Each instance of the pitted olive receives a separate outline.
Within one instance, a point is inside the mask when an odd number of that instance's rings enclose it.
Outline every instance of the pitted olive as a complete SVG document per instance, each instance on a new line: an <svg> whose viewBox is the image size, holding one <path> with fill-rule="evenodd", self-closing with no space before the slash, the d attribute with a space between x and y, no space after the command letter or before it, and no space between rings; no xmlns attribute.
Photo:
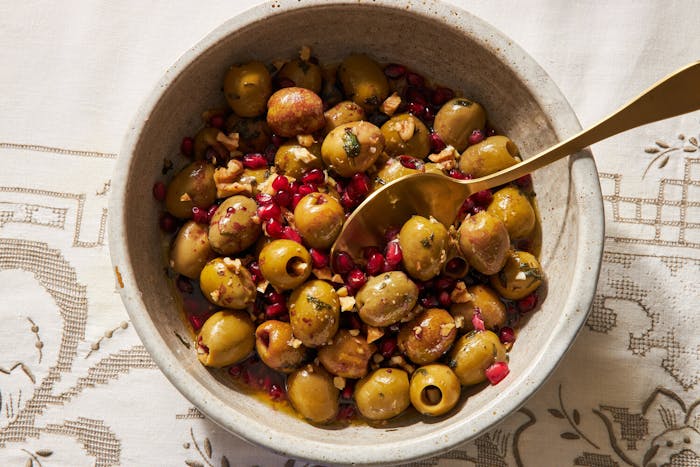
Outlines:
<svg viewBox="0 0 700 467"><path fill-rule="evenodd" d="M484 108L478 103L463 97L458 97L449 101L442 106L436 115L434 122L434 130L441 138L445 144L450 145L461 152L467 147L469 137L474 130L480 129L484 129L486 122L486 114Z"/></svg>
<svg viewBox="0 0 700 467"><path fill-rule="evenodd" d="M290 321L294 336L298 338L305 346L313 348L329 343L338 330L340 322L340 303L337 293L330 284L322 280L311 280L294 289L289 297L289 309Z"/></svg>
<svg viewBox="0 0 700 467"><path fill-rule="evenodd" d="M306 172L314 168L323 169L323 162L321 158L321 143L314 143L308 148L300 145L295 142L289 142L281 145L276 151L274 164L277 168L279 173L298 179Z"/></svg>
<svg viewBox="0 0 700 467"><path fill-rule="evenodd" d="M510 246L510 239L506 228L502 221L486 211L482 211L472 216L467 216L460 226L458 233L458 244L463 256L472 267L483 274L490 275L499 271L505 264Z"/></svg>
<svg viewBox="0 0 700 467"><path fill-rule="evenodd" d="M424 415L435 416L443 415L448 412L456 405L459 400L461 389L459 380L455 374L448 366L441 364L431 364L419 368L412 374L409 387L411 403L416 410Z"/></svg>
<svg viewBox="0 0 700 467"><path fill-rule="evenodd" d="M372 166L384 149L384 138L379 128L367 121L358 121L340 125L331 131L324 140L321 149L321 154L324 162L328 168L333 170L343 177L349 177L356 173L363 172Z"/></svg>
<svg viewBox="0 0 700 467"><path fill-rule="evenodd" d="M399 234L399 242L403 255L403 265L410 276L418 280L425 281L438 275L447 258L447 251L449 240L446 228L439 222L433 218L428 219L421 216L413 215L402 227Z"/></svg>
<svg viewBox="0 0 700 467"><path fill-rule="evenodd" d="M398 159L390 158L383 164L375 175L373 181L373 188L377 189L386 184L401 177L420 172L419 170L409 168L404 166Z"/></svg>
<svg viewBox="0 0 700 467"><path fill-rule="evenodd" d="M510 251L503 269L491 277L490 282L491 286L502 296L508 299L515 300L519 300L525 298L537 289L541 284L544 276L539 262L535 256L530 253L523 251Z"/></svg>
<svg viewBox="0 0 700 467"><path fill-rule="evenodd" d="M326 122L325 133L328 133L339 125L356 121L365 120L365 113L362 107L351 101L343 101L328 109L324 114Z"/></svg>
<svg viewBox="0 0 700 467"><path fill-rule="evenodd" d="M360 378L366 375L368 370L368 362L376 350L376 346L372 343L368 343L364 337L351 335L348 330L340 329L333 339L333 342L320 348L318 352L318 358L321 364L332 374L347 378Z"/></svg>
<svg viewBox="0 0 700 467"><path fill-rule="evenodd" d="M247 313L242 311L219 311L207 319L199 332L197 339L197 355L200 362L207 366L218 368L234 364L243 360L253 351L255 342L253 322Z"/></svg>
<svg viewBox="0 0 700 467"><path fill-rule="evenodd" d="M372 326L381 327L388 326L410 317L411 312L418 299L418 286L401 271L392 271L369 278L366 283L358 292L355 297L360 317L364 322Z"/></svg>
<svg viewBox="0 0 700 467"><path fill-rule="evenodd" d="M499 328L505 324L507 318L505 305L499 298L498 294L488 285L477 284L467 288L470 295L470 301L463 303L453 303L450 308L450 312L455 318L462 317L464 325L462 329L469 330L473 329L472 319L474 315L474 312L477 308L486 328L493 330Z"/></svg>
<svg viewBox="0 0 700 467"><path fill-rule="evenodd" d="M272 85L270 73L263 63L257 61L253 61L246 64L232 66L227 73L224 80L224 94L228 103L235 113L242 117L255 117L261 115L265 112L267 102L272 92Z"/></svg>
<svg viewBox="0 0 700 467"><path fill-rule="evenodd" d="M387 79L378 63L365 55L357 54L353 54L345 58L338 69L338 74L344 93L367 112L370 113L376 110L379 106L387 97L389 93L389 87Z"/></svg>
<svg viewBox="0 0 700 467"><path fill-rule="evenodd" d="M227 134L234 133L239 133L239 143L238 150L245 154L252 153L263 153L271 141L272 132L264 117L250 118L243 118L235 114L231 114L226 121L226 128Z"/></svg>
<svg viewBox="0 0 700 467"><path fill-rule="evenodd" d="M459 167L462 172L476 178L482 177L499 171L516 164L519 161L514 157L518 155L518 150L515 144L508 137L498 135L489 137L479 143L469 147L464 151L459 159Z"/></svg>
<svg viewBox="0 0 700 467"><path fill-rule="evenodd" d="M204 296L212 303L225 308L238 309L244 309L255 301L256 293L256 287L248 270L237 260L232 260L228 257L224 258L219 257L210 261L205 265L200 274L200 288Z"/></svg>
<svg viewBox="0 0 700 467"><path fill-rule="evenodd" d="M410 321L401 326L397 339L399 349L414 363L422 365L434 362L450 349L457 335L457 331L453 317L445 310L437 308L431 308L423 311Z"/></svg>
<svg viewBox="0 0 700 467"><path fill-rule="evenodd" d="M337 200L329 195L317 192L313 192L303 197L299 202L294 210L294 219L296 227L306 243L311 247L319 249L325 249L331 246L340 232L345 219L345 213L343 208Z"/></svg>
<svg viewBox="0 0 700 467"><path fill-rule="evenodd" d="M278 79L286 79L291 81L294 86L308 89L317 94L321 93L322 83L322 74L321 69L318 64L300 59L294 59L284 64L280 70L276 75Z"/></svg>
<svg viewBox="0 0 700 467"><path fill-rule="evenodd" d="M213 204L216 199L216 185L214 179L214 166L204 161L195 161L184 168L174 177L167 187L165 204L167 211L176 217L183 219L192 218L192 207L207 208Z"/></svg>
<svg viewBox="0 0 700 467"><path fill-rule="evenodd" d="M462 336L455 344L450 354L450 360L449 365L459 379L461 384L465 386L477 384L486 380L485 370L495 362L502 362L506 361L506 350L496 334L488 330L486 331L475 331Z"/></svg>
<svg viewBox="0 0 700 467"><path fill-rule="evenodd" d="M217 160L227 160L230 156L230 152L217 138L220 132L219 129L212 127L204 127L198 131L194 138L194 158L197 160L202 160L206 158L208 149L211 149L215 152Z"/></svg>
<svg viewBox="0 0 700 467"><path fill-rule="evenodd" d="M516 239L525 237L533 230L536 220L536 216L533 208L527 197L517 188L510 186L501 189L494 193L492 201L488 207L487 211L502 220L508 231L511 239Z"/></svg>
<svg viewBox="0 0 700 467"><path fill-rule="evenodd" d="M209 230L209 239L212 249L220 254L227 255L241 252L255 243L262 232L260 222L257 216L257 204L250 198L239 194L225 199L217 209L211 219Z"/></svg>
<svg viewBox="0 0 700 467"><path fill-rule="evenodd" d="M291 404L301 416L313 423L319 424L328 423L334 419L339 409L339 390L334 386L332 377L321 366L309 364L291 373L287 379L287 395Z"/></svg>
<svg viewBox="0 0 700 467"><path fill-rule="evenodd" d="M193 221L187 221L180 229L172 245L170 253L170 266L176 272L192 279L198 279L201 271L205 264L215 256L210 246L207 231L207 226L204 224L199 224Z"/></svg>
<svg viewBox="0 0 700 467"><path fill-rule="evenodd" d="M314 133L325 126L325 120L323 112L323 103L320 97L311 90L300 87L288 87L276 91L270 98L267 104L268 109L266 118L269 126L274 133L280 136L289 137Z"/></svg>
<svg viewBox="0 0 700 467"><path fill-rule="evenodd" d="M409 384L408 374L403 370L396 368L380 368L358 381L355 387L354 396L357 408L364 417L370 420L384 420L392 418L402 413L410 405Z"/></svg>
<svg viewBox="0 0 700 467"><path fill-rule="evenodd" d="M295 346L292 328L289 323L275 320L267 320L258 326L255 332L255 347L258 354L263 363L274 370L286 373L293 371L301 365L305 358L307 353L307 349L303 344Z"/></svg>
<svg viewBox="0 0 700 467"><path fill-rule="evenodd" d="M295 241L284 239L280 239L271 241L264 246L260 252L259 257L259 264L262 275L275 287L282 290L292 289L302 284L308 278L311 273L311 258L307 249L303 246Z"/></svg>
<svg viewBox="0 0 700 467"><path fill-rule="evenodd" d="M381 130L385 140L385 150L389 156L394 157L401 155L409 155L419 159L423 159L429 155L431 147L429 137L429 130L421 120L411 114L406 113L393 116L387 122L382 125Z"/></svg>

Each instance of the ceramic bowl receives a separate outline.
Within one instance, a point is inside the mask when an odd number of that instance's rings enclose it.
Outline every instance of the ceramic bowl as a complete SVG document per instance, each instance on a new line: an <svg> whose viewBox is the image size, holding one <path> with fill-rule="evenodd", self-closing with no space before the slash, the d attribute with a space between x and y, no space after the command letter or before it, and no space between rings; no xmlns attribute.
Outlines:
<svg viewBox="0 0 700 467"><path fill-rule="evenodd" d="M403 420L399 426L351 426L337 430L313 426L233 389L225 376L199 365L193 350L185 347L176 335L189 336L163 269L164 261L158 219L161 208L152 198L151 187L160 178L164 157L174 158L181 167L185 161L177 156L182 136L194 134L201 124L201 111L221 105L222 78L230 64L255 59L265 62L296 56L301 45L308 45L322 63L338 62L350 52L365 52L381 62L399 62L484 104L491 121L516 142L525 158L581 129L576 116L551 79L522 49L485 22L452 6L431 1L405 3L388 0L327 1L323 0L279 0L258 6L225 22L180 58L166 73L138 112L120 152L112 182L109 238L113 264L120 278L120 294L139 336L166 377L203 413L230 432L283 455L325 463L383 464L408 461L437 454L485 432L523 404L545 381L571 344L584 322L594 295L602 253L603 235L602 199L595 165L590 152L582 152L533 174L543 231L541 261L547 276L548 293L540 309L530 315L510 356L510 375L496 386L488 386L468 396L447 418Z"/></svg>

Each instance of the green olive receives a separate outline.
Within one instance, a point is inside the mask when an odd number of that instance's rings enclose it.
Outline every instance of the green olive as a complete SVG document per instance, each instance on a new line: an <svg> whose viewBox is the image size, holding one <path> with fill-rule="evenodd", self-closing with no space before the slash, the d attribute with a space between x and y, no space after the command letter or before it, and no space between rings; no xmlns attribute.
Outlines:
<svg viewBox="0 0 700 467"><path fill-rule="evenodd" d="M343 101L325 111L324 115L326 120L325 133L328 133L339 125L356 121L365 120L365 113L362 107L351 101Z"/></svg>
<svg viewBox="0 0 700 467"><path fill-rule="evenodd" d="M457 331L453 317L445 310L437 308L431 308L423 311L410 321L401 326L397 339L399 349L414 363L422 365L434 362L450 349L457 335Z"/></svg>
<svg viewBox="0 0 700 467"><path fill-rule="evenodd" d="M473 327L472 320L475 309L478 309L482 319L486 328L493 330L502 327L505 323L507 318L505 305L500 299L497 293L488 285L477 284L467 288L470 295L470 301L463 303L453 303L449 309L453 317L462 317L464 325L463 329L472 331Z"/></svg>
<svg viewBox="0 0 700 467"><path fill-rule="evenodd" d="M426 162L424 165L424 172L427 173L433 173L441 175L445 175L445 173L441 167L436 163L432 162Z"/></svg>
<svg viewBox="0 0 700 467"><path fill-rule="evenodd" d="M207 319L199 332L197 339L197 356L201 363L207 366L218 368L234 364L243 360L253 351L255 342L253 322L247 313L242 311L219 311Z"/></svg>
<svg viewBox="0 0 700 467"><path fill-rule="evenodd" d="M254 117L262 115L265 111L267 102L272 92L272 85L270 73L264 64L258 61L253 61L245 64L232 66L228 71L224 80L224 94L228 103L235 113L242 117Z"/></svg>
<svg viewBox="0 0 700 467"><path fill-rule="evenodd" d="M336 199L329 195L317 192L313 192L303 197L298 203L294 211L294 220L296 227L306 244L313 248L322 249L330 248L340 232L345 219L344 209Z"/></svg>
<svg viewBox="0 0 700 467"><path fill-rule="evenodd" d="M172 245L170 252L170 266L176 272L192 279L198 279L201 271L206 263L215 256L210 246L207 231L207 226L204 224L199 224L193 221L187 221L180 229Z"/></svg>
<svg viewBox="0 0 700 467"><path fill-rule="evenodd" d="M516 239L525 237L532 232L536 221L536 215L531 203L525 195L518 189L512 186L508 186L494 193L492 201L486 210L502 220L508 231L511 239Z"/></svg>
<svg viewBox="0 0 700 467"><path fill-rule="evenodd" d="M230 151L217 139L220 132L219 129L212 127L204 127L198 131L194 138L193 147L195 160L202 160L206 158L208 149L211 149L215 151L219 160L225 160L229 158Z"/></svg>
<svg viewBox="0 0 700 467"><path fill-rule="evenodd" d="M244 309L255 301L256 295L256 287L248 270L240 264L240 260L232 260L228 257L224 258L219 257L207 262L200 274L200 288L204 296L212 303L225 308L236 309Z"/></svg>
<svg viewBox="0 0 700 467"><path fill-rule="evenodd" d="M489 137L479 143L469 147L464 151L459 159L459 167L462 172L476 178L482 177L499 171L516 164L519 161L514 157L518 155L518 150L516 146L508 137L498 135Z"/></svg>
<svg viewBox="0 0 700 467"><path fill-rule="evenodd" d="M322 83L322 73L320 67L316 64L309 61L298 59L294 59L284 64L277 74L277 78L282 78L290 80L294 83L294 86L308 89L317 94L321 93Z"/></svg>
<svg viewBox="0 0 700 467"><path fill-rule="evenodd" d="M462 336L454 345L450 354L450 360L449 365L457 376L463 386L467 386L477 384L486 380L485 370L495 362L502 362L506 361L506 350L496 334L488 330L486 331L475 331Z"/></svg>
<svg viewBox="0 0 700 467"><path fill-rule="evenodd" d="M303 344L295 346L292 328L289 323L275 320L267 320L258 326L255 332L255 346L258 355L265 365L274 370L284 373L289 373L299 367L305 359L307 353L307 349Z"/></svg>
<svg viewBox="0 0 700 467"><path fill-rule="evenodd" d="M332 377L321 366L309 364L289 375L287 379L287 395L291 404L301 416L313 423L320 424L328 423L334 419L339 409L339 390L334 386Z"/></svg>
<svg viewBox="0 0 700 467"><path fill-rule="evenodd" d="M349 177L356 173L363 172L372 166L384 149L384 138L379 128L367 121L358 121L340 125L331 131L324 140L321 149L321 154L324 162L328 168L333 170L343 177Z"/></svg>
<svg viewBox="0 0 700 467"><path fill-rule="evenodd" d="M412 278L423 281L429 280L439 274L447 258L447 251L449 240L446 228L439 222L433 218L428 219L421 216L413 215L402 227L399 234L399 242L403 255L403 266Z"/></svg>
<svg viewBox="0 0 700 467"><path fill-rule="evenodd" d="M463 97L458 97L449 101L442 106L436 115L434 122L434 130L441 138L445 144L453 146L458 151L463 151L467 146L469 137L474 130L480 129L484 129L486 122L486 114L484 108L478 103Z"/></svg>
<svg viewBox="0 0 700 467"><path fill-rule="evenodd" d="M235 114L231 114L226 121L226 128L227 134L234 133L239 133L239 145L238 150L245 154L254 153L263 153L271 141L272 132L267 124L266 119L261 117L255 118L243 118Z"/></svg>
<svg viewBox="0 0 700 467"><path fill-rule="evenodd" d="M257 216L257 203L247 196L235 195L224 200L214 213L210 222L209 233L209 239L212 249L220 254L227 255L241 252L255 243L262 232L260 222Z"/></svg>
<svg viewBox="0 0 700 467"><path fill-rule="evenodd" d="M216 185L214 179L214 166L204 161L195 161L184 168L172 179L167 188L165 204L168 212L177 218L187 219L192 217L192 207L207 208L213 204L216 199Z"/></svg>
<svg viewBox="0 0 700 467"><path fill-rule="evenodd" d="M490 275L499 271L505 263L510 246L510 240L507 229L501 220L486 211L482 211L472 216L467 216L460 226L458 233L458 242L460 250L470 266L483 274Z"/></svg>
<svg viewBox="0 0 700 467"><path fill-rule="evenodd" d="M296 179L301 178L304 173L314 168L323 169L323 162L321 158L321 147L320 143L315 143L308 148L300 145L295 142L288 142L281 145L277 150L275 156L275 165L280 173Z"/></svg>
<svg viewBox="0 0 700 467"><path fill-rule="evenodd" d="M294 335L306 346L313 348L329 343L338 330L340 322L340 302L337 294L330 284L322 280L311 280L294 289L289 297L289 309L290 321Z"/></svg>
<svg viewBox="0 0 700 467"><path fill-rule="evenodd" d="M338 69L338 74L344 93L367 112L370 113L376 110L387 97L389 93L389 88L388 81L382 69L377 62L365 55L358 54L354 54L345 58Z"/></svg>
<svg viewBox="0 0 700 467"><path fill-rule="evenodd" d="M432 416L438 416L443 415L448 412L456 405L460 398L461 388L459 380L455 374L448 366L441 364L430 364L419 368L413 373L411 377L409 390L411 403L416 410L422 414Z"/></svg>
<svg viewBox="0 0 700 467"><path fill-rule="evenodd" d="M325 120L323 112L323 103L320 97L312 91L299 87L288 87L276 91L270 98L267 104L268 110L266 118L269 126L275 134L285 137L292 137L314 133L325 126Z"/></svg>
<svg viewBox="0 0 700 467"><path fill-rule="evenodd" d="M255 195L260 192L259 185L268 179L270 175L270 171L267 167L265 168L256 169L244 168L242 175L238 179L240 183L250 183L252 190L252 194Z"/></svg>
<svg viewBox="0 0 700 467"><path fill-rule="evenodd" d="M368 369L368 362L376 350L376 346L372 343L368 343L364 337L351 335L348 330L340 329L333 339L333 342L320 348L318 352L318 358L321 364L332 374L347 378L360 378L366 376Z"/></svg>
<svg viewBox="0 0 700 467"><path fill-rule="evenodd" d="M356 294L356 304L358 308L360 318L369 325L379 327L389 326L402 320L409 318L418 298L418 286L401 271L392 271L369 278L366 283Z"/></svg>
<svg viewBox="0 0 700 467"><path fill-rule="evenodd" d="M382 125L381 130L385 140L385 150L389 156L394 157L401 155L409 155L419 159L423 159L429 155L431 149L429 137L429 130L421 120L411 114L403 113L392 117Z"/></svg>
<svg viewBox="0 0 700 467"><path fill-rule="evenodd" d="M410 405L409 384L408 374L403 370L396 368L380 368L358 381L355 387L354 396L358 410L364 417L370 420L384 420L392 418L402 413Z"/></svg>
<svg viewBox="0 0 700 467"><path fill-rule="evenodd" d="M537 289L541 284L544 275L539 262L535 256L530 253L523 251L510 251L503 269L490 278L490 284L500 295L508 299L515 300L519 300L525 298Z"/></svg>
<svg viewBox="0 0 700 467"><path fill-rule="evenodd" d="M386 184L402 177L416 173L420 173L420 171L415 169L407 168L397 159L390 158L382 165L374 177L373 184L373 189L377 189Z"/></svg>
<svg viewBox="0 0 700 467"><path fill-rule="evenodd" d="M265 245L260 252L259 257L259 264L262 275L276 288L282 290L288 290L299 286L308 278L311 273L311 258L307 249L303 246L295 241L284 239L278 239L270 242Z"/></svg>

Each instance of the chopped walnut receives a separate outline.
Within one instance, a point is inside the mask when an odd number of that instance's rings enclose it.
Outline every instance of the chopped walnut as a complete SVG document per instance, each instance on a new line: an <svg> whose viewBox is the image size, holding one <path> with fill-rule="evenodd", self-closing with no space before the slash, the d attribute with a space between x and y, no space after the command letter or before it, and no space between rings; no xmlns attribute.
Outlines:
<svg viewBox="0 0 700 467"><path fill-rule="evenodd" d="M312 269L312 272L315 276L318 279L330 281L332 278L332 273L330 267L326 267L322 268L316 268Z"/></svg>
<svg viewBox="0 0 700 467"><path fill-rule="evenodd" d="M214 180L216 185L218 198L228 197L240 193L252 193L252 188L251 184L240 183L238 179L244 170L243 164L238 159L230 159L226 167L217 168L214 173Z"/></svg>
<svg viewBox="0 0 700 467"><path fill-rule="evenodd" d="M306 134L308 135L297 135L297 141L299 145L305 148L308 148L312 146L315 142L315 141L312 135Z"/></svg>
<svg viewBox="0 0 700 467"><path fill-rule="evenodd" d="M184 193L180 198L180 201L184 202L191 201L191 198L189 194L188 193Z"/></svg>
<svg viewBox="0 0 700 467"><path fill-rule="evenodd" d="M209 295L214 302L218 301L220 297L220 293L219 290L212 290Z"/></svg>
<svg viewBox="0 0 700 467"><path fill-rule="evenodd" d="M337 295L340 297L348 297L349 293L349 292L346 286L342 286L336 290Z"/></svg>
<svg viewBox="0 0 700 467"><path fill-rule="evenodd" d="M226 267L223 263L219 262L217 262L214 266L215 271L219 277L224 275L226 271Z"/></svg>
<svg viewBox="0 0 700 467"><path fill-rule="evenodd" d="M299 56L301 60L306 62L310 60L311 56L311 50L309 46L303 45L300 49Z"/></svg>
<svg viewBox="0 0 700 467"><path fill-rule="evenodd" d="M232 259L228 257L224 257L223 260L224 265L232 272L236 274L240 273L240 270L242 266L242 261L238 258Z"/></svg>
<svg viewBox="0 0 700 467"><path fill-rule="evenodd" d="M452 169L456 167L456 160L459 155L455 148L449 145L444 149L436 154L432 154L428 156L429 160L437 164L438 167L443 170L448 170Z"/></svg>
<svg viewBox="0 0 700 467"><path fill-rule="evenodd" d="M234 152L238 150L240 139L239 133L235 132L227 135L223 132L219 132L216 137L216 140L225 146L230 152Z"/></svg>
<svg viewBox="0 0 700 467"><path fill-rule="evenodd" d="M450 295L450 298L453 303L466 303L472 300L471 294L468 291L464 282L462 281L458 281Z"/></svg>
<svg viewBox="0 0 700 467"><path fill-rule="evenodd" d="M356 337L360 334L360 330L358 329L352 329L347 332L351 335L351 336ZM361 349L360 347L358 350Z"/></svg>
<svg viewBox="0 0 700 467"><path fill-rule="evenodd" d="M344 281L341 275L339 274L334 274L330 279L331 282L336 283L344 283Z"/></svg>
<svg viewBox="0 0 700 467"><path fill-rule="evenodd" d="M456 327L455 323L444 323L440 325L440 335L443 337L447 337L452 331Z"/></svg>
<svg viewBox="0 0 700 467"><path fill-rule="evenodd" d="M339 297L339 299L341 307L341 311L345 312L346 311L350 311L354 308L355 302L355 298L351 296L348 296L344 297Z"/></svg>
<svg viewBox="0 0 700 467"><path fill-rule="evenodd" d="M377 353L375 353L372 358L373 362L377 364L378 364L384 360L384 358L381 354Z"/></svg>
<svg viewBox="0 0 700 467"><path fill-rule="evenodd" d="M519 281L523 281L527 279L527 275L523 271L519 271L516 275L514 279Z"/></svg>
<svg viewBox="0 0 700 467"><path fill-rule="evenodd" d="M269 281L265 280L263 280L258 284L257 285L256 290L261 293L264 293L267 288L268 284L269 286Z"/></svg>
<svg viewBox="0 0 700 467"><path fill-rule="evenodd" d="M455 323L455 327L458 329L462 329L464 327L465 321L464 317L460 315L454 318Z"/></svg>
<svg viewBox="0 0 700 467"><path fill-rule="evenodd" d="M416 326L413 328L413 332L416 337L420 336L421 332L422 334L423 328L420 326Z"/></svg>
<svg viewBox="0 0 700 467"><path fill-rule="evenodd" d="M297 338L293 337L287 343L287 345L295 349L297 349L302 345L302 341Z"/></svg>
<svg viewBox="0 0 700 467"><path fill-rule="evenodd" d="M396 91L392 94L380 105L380 111L385 114L389 116L393 116L396 111L401 103L401 98Z"/></svg>
<svg viewBox="0 0 700 467"><path fill-rule="evenodd" d="M339 390L343 390L344 389L346 385L346 381L344 377L339 376L335 376L333 379L333 383L335 387Z"/></svg>
<svg viewBox="0 0 700 467"><path fill-rule="evenodd" d="M272 182L274 181L277 176L276 172L273 167L270 171L270 175L262 182L258 184L258 191L265 194L274 195L276 192L272 186Z"/></svg>
<svg viewBox="0 0 700 467"><path fill-rule="evenodd" d="M367 338L366 340L368 344L369 344L377 340L383 336L385 332L384 329L371 326L367 326Z"/></svg>
<svg viewBox="0 0 700 467"><path fill-rule="evenodd" d="M397 121L391 122L392 128L390 129L396 130L401 140L405 141L409 141L413 136L415 132L415 121L411 118L408 118Z"/></svg>

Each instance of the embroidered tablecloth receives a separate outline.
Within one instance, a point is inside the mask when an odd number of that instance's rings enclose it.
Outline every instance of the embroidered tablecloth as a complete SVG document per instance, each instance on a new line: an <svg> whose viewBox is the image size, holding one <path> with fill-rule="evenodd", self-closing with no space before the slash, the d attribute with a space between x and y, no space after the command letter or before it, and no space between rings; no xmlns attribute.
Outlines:
<svg viewBox="0 0 700 467"><path fill-rule="evenodd" d="M223 0L87 2L67 0L60 2L0 2L0 406L0 465L23 466L135 465L242 466L300 466L306 463L280 457L242 442L205 419L161 374L136 336L115 289L105 232L111 171L132 114L168 66L219 23L256 2ZM593 146L605 202L606 234L604 261L593 308L581 335L547 384L521 409L494 430L450 452L414 465L541 466L700 466L700 191L700 112L640 128ZM700 57L700 9L694 0L661 2L540 0L530 2L452 1L497 26L530 53L553 78L570 101L583 125L591 124L662 76Z"/></svg>

